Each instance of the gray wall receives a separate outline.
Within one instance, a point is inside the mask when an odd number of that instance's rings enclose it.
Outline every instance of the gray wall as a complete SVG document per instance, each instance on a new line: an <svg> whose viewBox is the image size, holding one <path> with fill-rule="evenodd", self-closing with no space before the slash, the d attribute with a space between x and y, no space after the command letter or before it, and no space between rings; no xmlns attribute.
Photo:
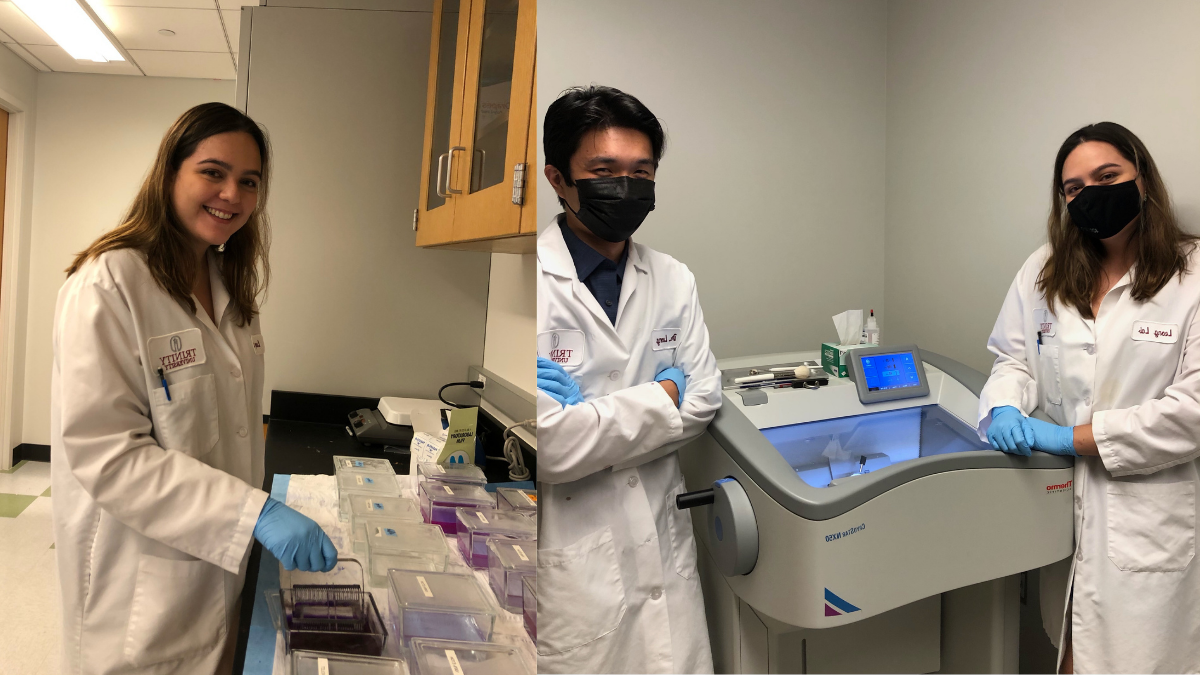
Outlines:
<svg viewBox="0 0 1200 675"><path fill-rule="evenodd" d="M1179 0L1131 3L1111 0L964 2L957 0L891 0L888 9L886 288L887 321L883 325L884 342L915 342L987 372L993 362L985 344L1011 280L1028 255L1045 242L1054 155L1067 134L1085 124L1105 120L1120 122L1140 136L1154 155L1185 225L1195 227L1200 211L1200 51L1200 2Z"/></svg>
<svg viewBox="0 0 1200 675"><path fill-rule="evenodd" d="M561 91L571 85L608 84L637 96L664 122L669 146L657 177L657 206L634 239L684 261L696 275L714 352L719 357L818 348L820 341L836 337L830 316L847 308L872 308L883 314L886 6L883 0L732 2L681 0L587 2L543 0L539 3L538 121ZM550 187L540 172L545 160L540 157L538 207L542 228L560 210Z"/></svg>
<svg viewBox="0 0 1200 675"><path fill-rule="evenodd" d="M272 287L262 315L268 362L266 390L279 389L368 396L393 395L432 398L442 383L463 379L468 366L482 364L490 258L489 254L417 249L411 223L419 189L431 18L431 13L253 7L246 100L248 114L268 128L275 153L275 173L269 209L274 227Z"/></svg>

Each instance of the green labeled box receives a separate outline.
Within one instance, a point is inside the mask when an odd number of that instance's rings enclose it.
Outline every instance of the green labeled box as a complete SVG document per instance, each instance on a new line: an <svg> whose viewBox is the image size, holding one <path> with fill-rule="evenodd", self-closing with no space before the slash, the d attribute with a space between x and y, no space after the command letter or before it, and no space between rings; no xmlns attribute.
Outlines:
<svg viewBox="0 0 1200 675"><path fill-rule="evenodd" d="M831 343L821 343L821 363L824 370L829 374L837 377L844 378L848 376L848 367L846 363L846 355L850 350L879 346L875 344L864 344L842 345Z"/></svg>

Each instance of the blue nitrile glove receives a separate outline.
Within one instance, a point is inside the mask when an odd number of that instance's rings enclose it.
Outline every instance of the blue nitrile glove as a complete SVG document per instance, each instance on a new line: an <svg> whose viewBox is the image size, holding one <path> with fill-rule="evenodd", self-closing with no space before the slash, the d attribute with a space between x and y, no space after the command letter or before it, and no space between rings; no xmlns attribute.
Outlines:
<svg viewBox="0 0 1200 675"><path fill-rule="evenodd" d="M561 365L543 357L537 357L537 387L565 407L571 405L582 403L583 401L578 385L565 370Z"/></svg>
<svg viewBox="0 0 1200 675"><path fill-rule="evenodd" d="M256 524L253 534L289 571L297 569L306 572L328 572L336 566L338 553L332 542L316 522L273 498L269 498L263 508Z"/></svg>
<svg viewBox="0 0 1200 675"><path fill-rule="evenodd" d="M991 410L992 421L987 433L987 437L993 448L1011 454L1029 456L1035 441L1035 436L1028 419L1016 408L1012 406L1001 406Z"/></svg>
<svg viewBox="0 0 1200 675"><path fill-rule="evenodd" d="M685 389L685 376L682 370L672 367L663 370L656 375L655 379L656 383L665 380L670 380L676 385L678 392L678 396L677 407L681 406Z"/></svg>
<svg viewBox="0 0 1200 675"><path fill-rule="evenodd" d="M1073 437L1073 427L1065 427L1035 419L1029 417L1028 421L1034 436L1033 448L1037 450L1051 454L1077 456L1074 446Z"/></svg>

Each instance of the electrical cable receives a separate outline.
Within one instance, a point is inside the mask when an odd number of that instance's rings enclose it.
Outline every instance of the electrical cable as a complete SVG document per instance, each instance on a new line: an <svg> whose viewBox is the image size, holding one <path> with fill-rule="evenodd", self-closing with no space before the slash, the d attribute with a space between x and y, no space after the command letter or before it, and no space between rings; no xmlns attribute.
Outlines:
<svg viewBox="0 0 1200 675"><path fill-rule="evenodd" d="M525 465L520 445L520 438L511 432L518 427L524 427L536 432L536 419L528 419L508 427L503 432L504 443L503 447L504 455L509 464L509 478L514 481L525 481L530 479L531 474Z"/></svg>
<svg viewBox="0 0 1200 675"><path fill-rule="evenodd" d="M443 385L439 390L438 395L439 400L443 403L457 409L467 407L475 407L473 406L466 406L454 403L445 399L442 394L445 389L454 386L468 386L474 389L484 389L484 382L476 380L474 381L454 382Z"/></svg>

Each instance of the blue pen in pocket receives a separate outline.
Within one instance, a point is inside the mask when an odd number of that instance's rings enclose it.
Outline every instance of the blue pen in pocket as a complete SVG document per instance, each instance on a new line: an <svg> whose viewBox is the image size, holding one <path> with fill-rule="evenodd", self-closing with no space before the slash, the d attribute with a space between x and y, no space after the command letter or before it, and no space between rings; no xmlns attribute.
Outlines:
<svg viewBox="0 0 1200 675"><path fill-rule="evenodd" d="M165 394L169 403L171 400L171 398L167 381L165 377L164 371L161 367L157 371L164 389Z"/></svg>

